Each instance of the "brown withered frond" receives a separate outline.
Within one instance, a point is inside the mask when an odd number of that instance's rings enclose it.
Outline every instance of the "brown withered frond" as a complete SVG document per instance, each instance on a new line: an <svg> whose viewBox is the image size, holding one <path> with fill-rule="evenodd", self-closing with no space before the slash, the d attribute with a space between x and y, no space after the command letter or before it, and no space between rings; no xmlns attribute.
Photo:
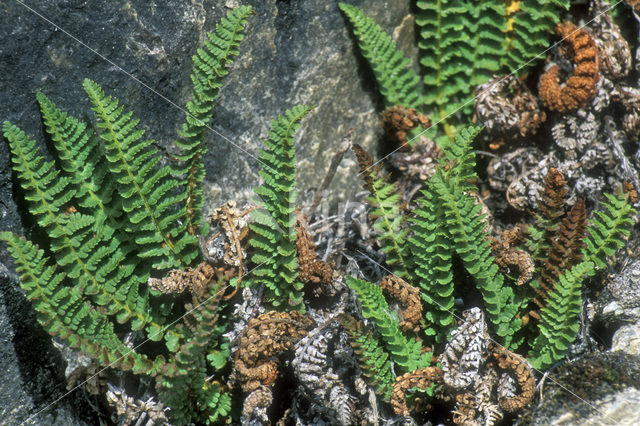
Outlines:
<svg viewBox="0 0 640 426"><path fill-rule="evenodd" d="M321 286L331 286L333 279L333 271L328 263L318 259L315 250L315 245L308 230L307 216L303 214L300 208L297 208L296 213L295 229L297 233L296 242L297 257L299 270L298 278L305 283L319 284ZM319 287L313 291L319 293L323 287Z"/></svg>
<svg viewBox="0 0 640 426"><path fill-rule="evenodd" d="M360 172L359 172L364 180L364 188L371 193L374 192L374 180L378 170L381 168L381 164L374 165L374 161L373 158L363 147L356 143L354 143L351 148L356 156L359 166Z"/></svg>
<svg viewBox="0 0 640 426"><path fill-rule="evenodd" d="M494 343L490 343L489 348L491 354L499 369L503 372L515 378L517 385L519 389L519 393L512 395L508 392L503 391L499 386L498 390L498 400L501 407L506 411L511 412L515 412L523 408L532 400L535 387L535 380L531 368L525 358L506 349Z"/></svg>
<svg viewBox="0 0 640 426"><path fill-rule="evenodd" d="M634 204L638 202L638 194L636 190L634 188L632 183L628 181L624 181L623 184L623 191L629 194L629 198L631 203Z"/></svg>
<svg viewBox="0 0 640 426"><path fill-rule="evenodd" d="M518 271L519 275L516 285L521 285L527 282L531 279L535 269L535 265L529 253L514 247L521 242L523 235L522 227L516 226L517 227L502 231L500 238L491 238L491 249L497 264L502 273L510 272L512 267Z"/></svg>
<svg viewBox="0 0 640 426"><path fill-rule="evenodd" d="M399 325L403 330L417 333L420 329L420 320L422 317L422 306L420 298L420 291L395 275L387 275L381 279L379 284L383 291L390 297L396 300L401 305L402 309L400 313L402 320Z"/></svg>
<svg viewBox="0 0 640 426"><path fill-rule="evenodd" d="M431 385L442 383L442 369L438 367L427 367L410 372L396 378L391 395L390 402L396 414L404 416L409 416L409 410L406 404L406 394L409 389L418 389L427 390Z"/></svg>
<svg viewBox="0 0 640 426"><path fill-rule="evenodd" d="M557 231L551 241L551 245L538 282L540 288L534 289L542 299L545 299L554 286L555 282L561 274L579 262L582 256L583 241L585 237L586 227L586 207L583 199L578 199L567 215L562 221ZM534 302L541 307L544 305L544 301L534 297Z"/></svg>
<svg viewBox="0 0 640 426"><path fill-rule="evenodd" d="M548 172L543 181L544 186L542 192L539 204L540 213L545 220L550 221L556 221L565 214L563 208L565 204L568 191L565 178L556 168L549 168Z"/></svg>
<svg viewBox="0 0 640 426"><path fill-rule="evenodd" d="M599 79L599 73L598 50L595 42L586 30L578 28L573 23L558 23L556 30L570 45L570 55L575 65L572 76L568 78L562 87L559 82L558 77L560 69L557 65L553 66L541 76L539 88L539 95L544 104L550 109L561 112L567 112L575 110L582 106L596 94L596 85Z"/></svg>
<svg viewBox="0 0 640 426"><path fill-rule="evenodd" d="M270 358L281 352L291 350L298 341L305 336L315 324L314 320L295 311L287 312L280 312L270 311L250 320L242 335L235 361L235 368L236 378L245 392L252 392L262 385L269 387L274 383L278 376L277 362Z"/></svg>
<svg viewBox="0 0 640 426"><path fill-rule="evenodd" d="M381 126L384 130L385 138L394 150L409 151L410 147L407 142L407 133L418 126L420 126L424 129L428 128L431 124L430 119L424 115L419 113L413 108L406 108L401 105L396 105L385 110L382 119Z"/></svg>
<svg viewBox="0 0 640 426"><path fill-rule="evenodd" d="M149 287L166 294L178 294L188 290L194 295L199 296L205 293L216 276L216 269L205 260L195 268L175 269L169 271L162 279L153 278L149 278L148 283Z"/></svg>

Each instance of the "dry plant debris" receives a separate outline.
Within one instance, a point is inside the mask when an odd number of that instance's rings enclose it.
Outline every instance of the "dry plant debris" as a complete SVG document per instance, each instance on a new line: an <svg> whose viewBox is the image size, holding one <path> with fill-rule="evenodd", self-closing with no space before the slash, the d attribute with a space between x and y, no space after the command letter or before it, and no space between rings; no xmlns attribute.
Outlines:
<svg viewBox="0 0 640 426"><path fill-rule="evenodd" d="M407 135L409 131L419 126L426 130L431 124L430 119L424 115L417 112L415 108L406 108L401 105L397 105L386 109L383 114L382 119L381 126L384 130L385 138L389 144L393 147L393 150L411 150L407 140Z"/></svg>
<svg viewBox="0 0 640 426"><path fill-rule="evenodd" d="M332 366L332 352L329 347L329 343L334 337L335 331L323 324L317 329L313 330L296 345L295 355L292 364L297 377L305 391L305 395L311 400L311 410L325 417L333 424L354 424L356 415L355 398L351 395L343 382Z"/></svg>
<svg viewBox="0 0 640 426"><path fill-rule="evenodd" d="M66 388L70 391L79 385L83 385L85 391L91 395L101 395L105 393L107 388L107 380L108 376L107 369L95 363L92 363L87 366L80 366L73 370L67 378L67 383Z"/></svg>
<svg viewBox="0 0 640 426"><path fill-rule="evenodd" d="M599 78L598 50L595 42L586 30L577 27L569 22L557 24L556 31L569 45L569 55L575 64L572 76L567 79L562 87L558 79L560 71L559 65L554 65L545 72L540 79L539 94L542 101L550 110L561 112L573 111L587 103L596 94L596 84Z"/></svg>
<svg viewBox="0 0 640 426"><path fill-rule="evenodd" d="M184 270L178 269L170 270L162 279L153 278L149 278L148 283L150 288L166 294L176 294L188 291L195 295L201 295L205 293L214 277L216 271L214 267L205 260L195 268L185 268Z"/></svg>
<svg viewBox="0 0 640 426"><path fill-rule="evenodd" d="M296 242L296 247L299 272L297 277L303 282L317 285L313 290L314 294L318 295L322 292L332 294L333 274L333 270L328 263L318 259L315 249L315 245L309 232L306 215L302 213L301 208L297 208L296 213L295 229L297 233Z"/></svg>
<svg viewBox="0 0 640 426"><path fill-rule="evenodd" d="M407 389L426 389L436 384L434 395L438 398L455 403L453 418L454 424L477 425L492 425L504 417L504 412L516 412L525 407L533 397L535 382L531 368L524 358L501 347L490 341L483 312L478 308L472 308L463 313L464 321L452 334L451 339L440 358L441 367L427 367L404 375L397 378L393 388L391 402L396 414L406 416L410 413L405 401Z"/></svg>
<svg viewBox="0 0 640 426"><path fill-rule="evenodd" d="M519 79L512 75L503 77L497 76L486 83L477 87L476 92L477 96L476 103L476 117L479 123L484 124L492 134L511 136L518 134L523 137L535 134L538 128L546 119L546 113L541 110L537 99Z"/></svg>
<svg viewBox="0 0 640 426"><path fill-rule="evenodd" d="M151 397L144 400L134 398L128 395L122 390L109 385L109 389L106 394L108 404L116 411L112 416L112 421L119 426L128 426L132 425L141 426L149 426L168 425L169 422L165 412L166 409L162 403L156 401Z"/></svg>
<svg viewBox="0 0 640 426"><path fill-rule="evenodd" d="M387 275L381 279L379 284L383 291L391 298L397 301L402 308L399 314L402 320L399 325L403 330L408 331L417 332L421 330L420 321L422 317L422 306L420 298L420 290L410 285L402 279L394 275Z"/></svg>
<svg viewBox="0 0 640 426"><path fill-rule="evenodd" d="M516 284L521 285L529 281L532 277L535 267L534 263L529 253L515 247L523 240L523 232L522 227L518 226L502 231L499 238L491 237L491 249L497 264L501 272L506 273L511 272L511 267L515 267L519 274Z"/></svg>

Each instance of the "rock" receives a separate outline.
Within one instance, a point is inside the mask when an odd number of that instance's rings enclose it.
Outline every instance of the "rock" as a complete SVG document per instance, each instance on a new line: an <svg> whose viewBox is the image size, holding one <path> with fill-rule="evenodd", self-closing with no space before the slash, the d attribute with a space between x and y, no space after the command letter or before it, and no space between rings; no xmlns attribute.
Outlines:
<svg viewBox="0 0 640 426"><path fill-rule="evenodd" d="M640 403L640 356L627 354L620 352L591 354L577 360L564 363L549 374L538 386L542 388L542 394L537 404L532 406L518 418L516 425L633 425L640 424L640 413L637 409Z"/></svg>
<svg viewBox="0 0 640 426"><path fill-rule="evenodd" d="M608 283L596 302L596 319L608 324L623 323L635 323L640 321L640 259L635 259L631 258L629 262L619 275L618 275Z"/></svg>
<svg viewBox="0 0 640 426"><path fill-rule="evenodd" d="M630 324L621 327L614 333L611 351L615 352L618 351L622 351L632 355L640 355L640 324Z"/></svg>
<svg viewBox="0 0 640 426"><path fill-rule="evenodd" d="M67 396L64 371L64 360L53 346L49 336L36 321L35 313L23 293L18 287L17 276L9 272L4 265L0 262L0 371L4 372L0 385L0 417L2 424L13 425L22 424L39 425L45 424L56 425L83 425L98 424L98 420L84 400L82 392L73 393Z"/></svg>

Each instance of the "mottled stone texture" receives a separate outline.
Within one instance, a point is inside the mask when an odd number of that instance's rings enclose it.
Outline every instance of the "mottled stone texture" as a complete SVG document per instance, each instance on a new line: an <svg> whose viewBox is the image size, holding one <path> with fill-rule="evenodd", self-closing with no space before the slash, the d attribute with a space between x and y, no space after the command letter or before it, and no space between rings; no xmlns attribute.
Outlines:
<svg viewBox="0 0 640 426"><path fill-rule="evenodd" d="M170 152L183 112L170 102L182 107L189 98L191 55L230 7L241 2L233 0L136 0L132 1L24 0L26 4L111 61L107 61L13 0L0 1L0 121L8 120L21 127L45 147L45 139L34 93L40 89L63 109L80 118L93 119L81 84L84 77L92 79L130 108L163 152ZM318 185L340 140L347 130L354 127L354 140L374 151L381 131L377 128L382 106L371 75L334 1L318 0L279 1L257 0L243 2L254 6L256 14L250 18L246 39L219 98L219 106L212 127L247 152L242 151L217 134L209 134L206 192L208 210L228 199L247 200L258 182L256 153L272 119L294 104L303 103L317 107L303 122L297 150L300 165L299 184L301 191ZM59 395L64 361L50 354L51 342L38 325L15 281L3 277L3 301L0 305L0 338L4 342L0 358L0 369L5 372L0 395L0 418L19 421L51 402L52 395ZM21 194L15 187L9 167L8 144L0 140L0 227L23 234L32 227ZM366 9L389 33L394 31L404 46L413 42L408 0L390 2L378 0L366 2ZM354 160L349 154L336 174L330 202L346 199L360 188ZM50 424L72 424L71 417L41 420ZM0 261L12 269L6 249L0 248ZM52 373L45 377L40 363L48 363ZM363 7L364 0L348 1ZM29 345L20 344L26 334ZM116 65L131 74L125 75Z"/></svg>

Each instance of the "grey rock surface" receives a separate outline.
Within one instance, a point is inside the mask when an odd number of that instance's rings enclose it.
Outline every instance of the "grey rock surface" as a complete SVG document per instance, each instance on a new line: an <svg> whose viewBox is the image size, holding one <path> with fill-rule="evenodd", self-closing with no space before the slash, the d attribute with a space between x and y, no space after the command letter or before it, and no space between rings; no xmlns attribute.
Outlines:
<svg viewBox="0 0 640 426"><path fill-rule="evenodd" d="M640 321L640 259L632 259L618 275L608 283L596 302L596 309L597 319L609 324L624 323L635 323Z"/></svg>
<svg viewBox="0 0 640 426"><path fill-rule="evenodd" d="M380 133L378 124L382 106L371 72L360 55L335 1L316 0L284 1L189 0L157 0L108 1L50 0L17 2L12 0L0 2L0 121L8 120L22 128L40 144L46 155L47 143L34 93L41 90L61 108L78 118L92 120L89 101L82 89L82 78L91 78L135 113L149 138L155 139L161 152L172 152L172 141L185 114L180 109L189 98L191 55L231 6L250 3L255 9L233 68L220 94L216 116L210 126L218 132L209 134L205 194L208 210L229 199L248 200L258 182L256 154L271 120L298 102L315 106L298 133L299 186L303 191L319 184L337 146L348 129L354 128L354 140L374 152ZM64 362L36 321L31 307L14 280L1 275L2 300L0 304L0 370L6 373L0 386L0 417L3 423L17 424L55 400L64 390ZM0 141L0 229L31 235L34 224L11 175L8 145L4 140ZM379 0L366 2L366 11L386 30L395 34L403 47L412 47L413 27L409 12L409 1L389 2ZM361 188L353 158L349 153L338 170L327 199L333 204L346 199ZM83 414L74 409L74 396L56 404L33 421L39 424L82 424ZM5 248L0 245L0 262L12 269L12 262ZM364 0L348 1L363 7Z"/></svg>
<svg viewBox="0 0 640 426"><path fill-rule="evenodd" d="M538 385L542 390L536 392L537 402L518 418L517 425L631 425L640 424L640 413L637 409L640 398L640 357L619 352L606 352L608 353L591 354L577 360L563 363L553 371Z"/></svg>

